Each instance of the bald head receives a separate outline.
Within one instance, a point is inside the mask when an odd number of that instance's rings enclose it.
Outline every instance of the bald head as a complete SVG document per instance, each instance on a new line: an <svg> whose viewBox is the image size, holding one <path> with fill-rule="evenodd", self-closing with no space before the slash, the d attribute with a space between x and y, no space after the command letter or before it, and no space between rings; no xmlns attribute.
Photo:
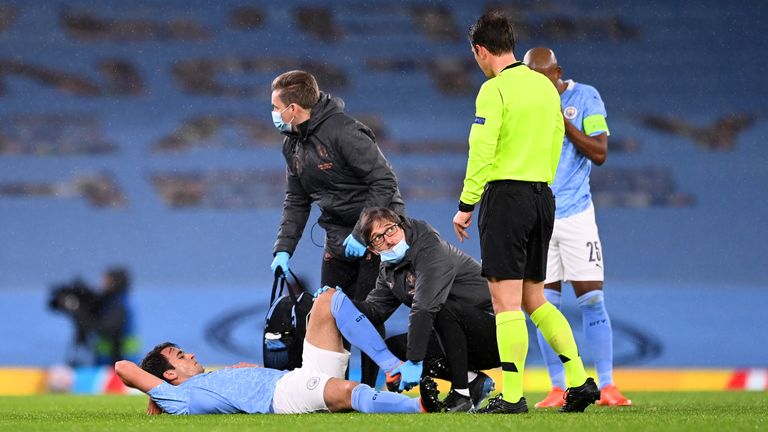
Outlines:
<svg viewBox="0 0 768 432"><path fill-rule="evenodd" d="M550 48L538 47L537 48L533 48L526 52L524 59L524 63L530 68L540 72L542 70L558 66L556 57L554 53Z"/></svg>
<svg viewBox="0 0 768 432"><path fill-rule="evenodd" d="M543 47L533 48L526 52L523 60L526 65L533 70L542 74L549 78L561 94L565 89L565 84L561 81L562 73L562 69L558 64L557 59L554 53L551 49Z"/></svg>

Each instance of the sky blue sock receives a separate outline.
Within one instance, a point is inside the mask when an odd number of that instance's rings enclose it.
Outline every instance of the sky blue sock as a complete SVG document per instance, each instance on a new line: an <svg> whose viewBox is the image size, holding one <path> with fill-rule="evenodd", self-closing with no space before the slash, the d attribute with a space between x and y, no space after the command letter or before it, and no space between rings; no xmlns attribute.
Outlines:
<svg viewBox="0 0 768 432"><path fill-rule="evenodd" d="M380 392L364 384L360 384L352 390L352 408L356 411L366 413L419 413L423 412L418 398L412 398L402 394L391 392Z"/></svg>
<svg viewBox="0 0 768 432"><path fill-rule="evenodd" d="M565 378L565 374L562 362L559 357L549 345L537 328L537 338L541 353L547 367L548 371L553 387L558 387L562 389L566 389ZM561 292L550 289L544 289L545 298L558 309L560 309L561 303Z"/></svg>
<svg viewBox="0 0 768 432"><path fill-rule="evenodd" d="M332 298L331 307L331 312L335 319L338 328L341 333L351 344L356 346L378 364L380 368L386 372L390 371L400 365L402 361L393 355L376 329L366 317L341 290L336 290Z"/></svg>
<svg viewBox="0 0 768 432"><path fill-rule="evenodd" d="M612 373L613 369L613 342L611 322L604 304L604 295L602 289L586 293L576 299L582 313L583 327L587 349L594 360L600 388L613 383Z"/></svg>

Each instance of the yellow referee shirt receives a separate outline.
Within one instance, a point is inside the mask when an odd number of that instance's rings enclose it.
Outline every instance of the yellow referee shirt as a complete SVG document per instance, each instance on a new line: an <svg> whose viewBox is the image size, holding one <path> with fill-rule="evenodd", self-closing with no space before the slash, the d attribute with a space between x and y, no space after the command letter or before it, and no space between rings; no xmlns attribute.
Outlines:
<svg viewBox="0 0 768 432"><path fill-rule="evenodd" d="M520 61L505 68L499 75L483 83L476 100L476 113L469 137L469 154L463 190L460 199L463 204L474 205L479 201L486 183L497 180L514 180L552 183L560 156L565 131L558 92L547 77L530 69Z"/></svg>

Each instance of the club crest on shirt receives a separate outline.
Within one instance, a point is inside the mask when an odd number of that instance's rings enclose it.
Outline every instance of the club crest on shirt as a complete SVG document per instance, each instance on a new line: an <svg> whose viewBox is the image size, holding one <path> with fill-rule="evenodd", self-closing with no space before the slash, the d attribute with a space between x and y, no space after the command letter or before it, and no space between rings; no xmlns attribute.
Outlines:
<svg viewBox="0 0 768 432"><path fill-rule="evenodd" d="M578 112L577 108L573 106L569 106L564 109L563 114L565 118L569 120L573 120L577 116Z"/></svg>
<svg viewBox="0 0 768 432"><path fill-rule="evenodd" d="M316 142L315 147L318 155L323 159L327 159L328 155L328 152L326 148L323 144L317 143Z"/></svg>
<svg viewBox="0 0 768 432"><path fill-rule="evenodd" d="M415 287L415 283L416 279L414 273L410 272L406 272L406 281L409 286L409 288L411 288Z"/></svg>
<svg viewBox="0 0 768 432"><path fill-rule="evenodd" d="M316 388L320 382L320 378L318 377L312 377L307 381L306 385L308 390L312 390Z"/></svg>
<svg viewBox="0 0 768 432"><path fill-rule="evenodd" d="M414 274L410 271L406 273L406 277L407 291L409 295L414 295L415 293L415 288L416 278Z"/></svg>

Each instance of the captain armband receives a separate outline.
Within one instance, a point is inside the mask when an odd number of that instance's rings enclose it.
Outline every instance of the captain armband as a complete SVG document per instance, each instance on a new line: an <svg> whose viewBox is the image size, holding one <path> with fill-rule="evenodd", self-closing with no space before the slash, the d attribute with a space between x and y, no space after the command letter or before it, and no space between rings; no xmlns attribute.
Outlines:
<svg viewBox="0 0 768 432"><path fill-rule="evenodd" d="M594 114L584 118L583 123L583 127L585 134L590 136L594 133L599 133L604 132L610 136L610 133L607 125L606 118L602 115L598 114Z"/></svg>

